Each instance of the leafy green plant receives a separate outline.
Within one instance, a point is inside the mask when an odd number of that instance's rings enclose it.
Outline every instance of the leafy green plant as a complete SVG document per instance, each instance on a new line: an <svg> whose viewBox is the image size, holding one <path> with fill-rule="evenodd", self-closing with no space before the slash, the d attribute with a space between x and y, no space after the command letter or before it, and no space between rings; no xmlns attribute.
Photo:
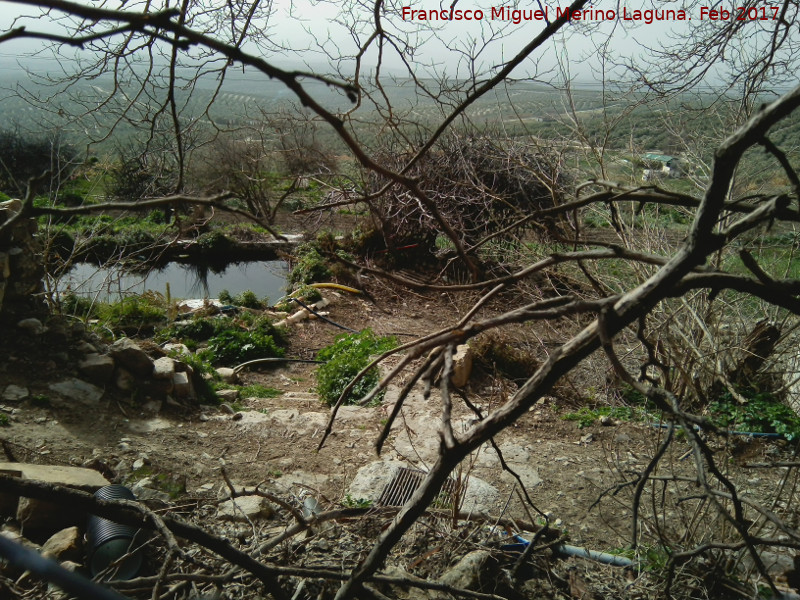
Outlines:
<svg viewBox="0 0 800 600"><path fill-rule="evenodd" d="M211 231L200 235L196 240L196 246L198 254L202 256L207 256L213 258L218 258L222 256L232 248L234 244L225 234L219 231Z"/></svg>
<svg viewBox="0 0 800 600"><path fill-rule="evenodd" d="M10 426L9 416L5 413L0 412L0 426Z"/></svg>
<svg viewBox="0 0 800 600"><path fill-rule="evenodd" d="M348 493L341 502L342 506L349 508L368 508L373 505L373 501L367 499L359 498L354 498Z"/></svg>
<svg viewBox="0 0 800 600"><path fill-rule="evenodd" d="M739 403L729 392L725 392L720 399L709 404L708 408L712 419L723 427L756 433L774 433L783 435L789 441L800 438L800 417L773 395L767 392L759 392L745 389L738 392L748 400L744 403Z"/></svg>
<svg viewBox="0 0 800 600"><path fill-rule="evenodd" d="M273 327L269 321L262 319L256 323L252 329L231 328L221 331L208 339L208 346L197 353L212 362L228 364L262 358L284 356L284 350L280 345L284 338L283 333Z"/></svg>
<svg viewBox="0 0 800 600"><path fill-rule="evenodd" d="M45 394L36 394L31 397L31 402L36 406L41 407L45 407L50 406L50 398Z"/></svg>
<svg viewBox="0 0 800 600"><path fill-rule="evenodd" d="M330 405L335 403L353 378L365 367L369 364L371 356L380 354L396 347L398 343L395 337L378 337L368 328L359 333L339 335L333 344L319 351L317 358L325 363L318 368L315 374L317 382L316 389L323 401ZM368 393L378 383L378 370L374 366L353 388L344 403L353 403ZM381 401L382 393L376 397L376 401Z"/></svg>
<svg viewBox="0 0 800 600"><path fill-rule="evenodd" d="M320 300L322 296L318 289L306 284L303 284L288 296L284 297L275 305L275 309L281 311L290 312L300 306L290 299L297 298L308 304L316 302Z"/></svg>
<svg viewBox="0 0 800 600"><path fill-rule="evenodd" d="M231 318L205 318L201 317L185 321L179 322L161 330L157 333L156 338L159 342L163 342L175 339L180 340L191 348L191 344L186 342L193 342L195 346L200 342L206 341L214 335L232 326Z"/></svg>
<svg viewBox="0 0 800 600"><path fill-rule="evenodd" d="M288 280L289 284L308 284L324 280L331 277L331 272L326 263L326 261L315 246L311 244L302 244L295 250L295 264L289 275Z"/></svg>
<svg viewBox="0 0 800 600"><path fill-rule="evenodd" d="M225 289L220 292L219 299L222 303L254 309L263 309L269 306L269 299L267 298L259 299L255 293L250 290L246 290L234 296L231 295L229 291Z"/></svg>

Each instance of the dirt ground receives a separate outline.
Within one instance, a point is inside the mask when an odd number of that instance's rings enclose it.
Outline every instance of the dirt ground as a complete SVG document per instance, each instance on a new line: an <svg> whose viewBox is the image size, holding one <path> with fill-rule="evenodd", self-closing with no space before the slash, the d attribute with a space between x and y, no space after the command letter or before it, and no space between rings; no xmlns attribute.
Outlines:
<svg viewBox="0 0 800 600"><path fill-rule="evenodd" d="M358 469L378 459L373 444L397 394L397 384L392 386L380 406L343 409L322 449L318 448L330 411L314 396L314 365L301 363L246 371L240 376L242 384L261 384L282 391L277 398L242 398L242 412L232 414L211 406L172 406L167 403L137 403L111 390L98 402L62 399L47 386L68 377L80 377L72 350L54 348L34 352L19 339L2 341L1 389L10 383L28 388L31 396L22 403L3 402L2 410L10 416L10 426L0 429L7 460L91 466L115 481L131 482L143 474L133 464L140 459L150 477L161 474L179 493L177 503L225 495L222 465L235 485L262 485L299 506L309 494L329 509L348 501L348 487ZM646 467L665 431L647 422L599 422L582 429L561 416L576 408L577 396L561 397L558 392L541 400L525 416L495 440L509 466L519 475L533 506L524 502L519 483L501 468L495 452L484 447L463 464L458 476L483 480L495 489L488 512L498 517L540 522L545 514L551 526L568 535L569 543L605 552L630 545L632 486L620 486ZM452 322L467 309L470 300L432 293L403 292L372 280L369 287L375 301L341 292L325 291L330 319L355 330L369 327L380 334L395 334L406 342ZM423 471L434 459L438 441L439 398L436 392L426 401L418 392L412 397L380 458L402 461ZM742 468L743 464L791 457L792 447L784 441L716 440L711 443L730 479L753 496L771 499L784 474ZM695 504L680 501L678 489L659 491L649 487L644 496L642 542L653 545L661 529L673 528L670 538L700 534L695 519L707 516ZM293 327L288 356L310 359L342 331L317 319ZM514 383L489 377L479 368L466 389L472 402L488 412L516 389ZM619 580L622 587L630 584L618 570L571 558L568 569L593 582ZM672 475L694 476L688 443L679 441L666 461ZM565 582L575 577L564 570L547 592L542 580L530 589L532 597L578 597ZM572 385L589 396L604 385L600 368L596 383L584 379ZM461 404L453 415L457 426L469 427L472 414ZM782 570L792 558L787 552L775 559ZM671 513L674 522L660 522L655 515ZM791 507L772 506L774 510L788 514ZM709 531L721 524L708 522Z"/></svg>

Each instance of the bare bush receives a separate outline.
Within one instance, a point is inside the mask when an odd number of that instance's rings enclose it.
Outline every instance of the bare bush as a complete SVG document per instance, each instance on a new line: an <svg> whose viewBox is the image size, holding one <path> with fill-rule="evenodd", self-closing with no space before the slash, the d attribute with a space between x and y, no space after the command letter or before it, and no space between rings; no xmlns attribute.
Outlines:
<svg viewBox="0 0 800 600"><path fill-rule="evenodd" d="M568 180L561 158L556 152L532 145L482 134L477 136L454 135L444 138L406 173L421 180L424 193L436 206L441 215L460 235L464 245L471 248L477 246L484 237L502 230L506 240L513 240L527 229L534 229L545 234L560 231L559 218L543 218L537 222L521 221L530 212L556 206L562 202ZM388 248L417 243L433 252L437 236L446 236L434 215L408 190L394 186L370 203L373 214L380 226ZM399 169L411 156L405 152L389 151L383 156L381 162Z"/></svg>

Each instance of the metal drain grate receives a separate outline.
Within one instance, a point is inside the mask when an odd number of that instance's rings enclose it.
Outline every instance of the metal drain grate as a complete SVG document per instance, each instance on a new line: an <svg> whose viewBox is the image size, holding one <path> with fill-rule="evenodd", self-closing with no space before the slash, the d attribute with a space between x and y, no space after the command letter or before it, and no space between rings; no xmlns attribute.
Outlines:
<svg viewBox="0 0 800 600"><path fill-rule="evenodd" d="M423 480L427 473L420 470L405 468L400 468L384 489L377 503L380 506L391 506L396 507L403 506L412 496ZM451 506L456 484L453 480L447 480L434 504L442 507Z"/></svg>

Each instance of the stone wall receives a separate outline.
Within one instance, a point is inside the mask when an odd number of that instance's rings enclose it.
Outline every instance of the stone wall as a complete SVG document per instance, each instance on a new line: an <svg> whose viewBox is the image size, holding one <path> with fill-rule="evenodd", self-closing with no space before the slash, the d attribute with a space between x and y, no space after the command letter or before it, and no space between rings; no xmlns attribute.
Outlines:
<svg viewBox="0 0 800 600"><path fill-rule="evenodd" d="M48 312L43 295L44 290L43 281L44 271L41 260L41 245L36 237L37 224L34 218L23 218L14 223L10 228L0 231L0 327L31 317L42 317ZM0 201L0 228L21 210L22 204L19 200Z"/></svg>

